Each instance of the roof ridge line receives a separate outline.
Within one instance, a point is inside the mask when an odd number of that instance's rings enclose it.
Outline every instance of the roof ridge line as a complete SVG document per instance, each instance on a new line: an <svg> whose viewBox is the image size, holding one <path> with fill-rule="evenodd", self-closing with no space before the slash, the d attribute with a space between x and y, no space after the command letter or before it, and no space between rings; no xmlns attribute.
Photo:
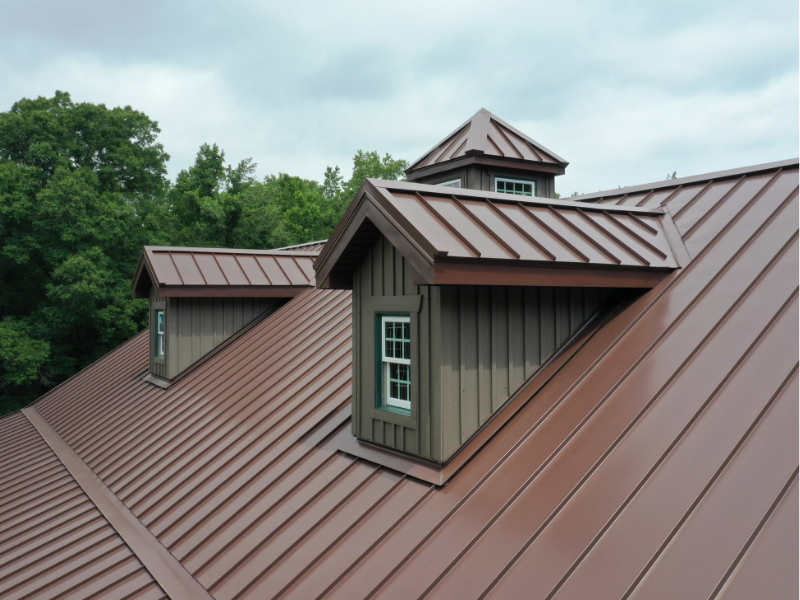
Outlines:
<svg viewBox="0 0 800 600"><path fill-rule="evenodd" d="M21 411L43 439L89 499L167 595L175 600L214 599L211 595L192 575L159 541L154 535L106 485L98 476L32 406Z"/></svg>
<svg viewBox="0 0 800 600"><path fill-rule="evenodd" d="M789 159L706 173L679 178L659 181L599 191L597 192L567 197L576 202L589 202L609 198L614 198L640 192L647 192L690 184L707 182L713 180L731 178L743 175L748 175L775 170L780 168L796 166L800 163L800 158Z"/></svg>

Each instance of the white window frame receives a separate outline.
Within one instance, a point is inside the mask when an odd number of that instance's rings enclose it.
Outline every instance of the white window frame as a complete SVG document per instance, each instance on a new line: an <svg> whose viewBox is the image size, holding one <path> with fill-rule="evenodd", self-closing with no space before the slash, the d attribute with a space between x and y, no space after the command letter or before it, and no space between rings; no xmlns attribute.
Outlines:
<svg viewBox="0 0 800 600"><path fill-rule="evenodd" d="M515 179L500 177L495 177L495 192L502 193L507 193L511 195L517 195L529 197L523 194L511 194L513 193L498 190L498 182L502 181L505 182L527 184L531 185L532 193L530 197L536 197L537 191L537 186L535 180L525 180Z"/></svg>
<svg viewBox="0 0 800 600"><path fill-rule="evenodd" d="M455 179L454 179L438 183L437 185L445 187L459 188L460 190L461 186L461 178L457 178Z"/></svg>
<svg viewBox="0 0 800 600"><path fill-rule="evenodd" d="M386 357L385 353L386 347L386 329L385 325L388 323L406 323L410 325L410 316L388 315L381 315L380 321L381 331L381 342L382 382L382 405L411 411L411 389L409 385L409 399L406 401L391 397L390 392L390 364L403 364L409 366L409 383L410 381L410 371L411 359L400 359L392 357Z"/></svg>
<svg viewBox="0 0 800 600"><path fill-rule="evenodd" d="M155 357L161 359L165 358L165 309L155 309L155 324L156 328L155 339Z"/></svg>

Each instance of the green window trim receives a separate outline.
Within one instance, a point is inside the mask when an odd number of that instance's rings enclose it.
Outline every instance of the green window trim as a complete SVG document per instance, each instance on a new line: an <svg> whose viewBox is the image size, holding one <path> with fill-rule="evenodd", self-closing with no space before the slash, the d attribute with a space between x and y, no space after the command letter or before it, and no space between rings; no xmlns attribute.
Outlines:
<svg viewBox="0 0 800 600"><path fill-rule="evenodd" d="M411 319L409 313L377 313L376 318L376 402L377 408L404 415L411 415Z"/></svg>
<svg viewBox="0 0 800 600"><path fill-rule="evenodd" d="M528 180L521 180L497 177L495 179L495 191L498 192L526 196L536 196L536 182Z"/></svg>
<svg viewBox="0 0 800 600"><path fill-rule="evenodd" d="M164 358L165 352L165 311L162 309L156 309L154 313L155 328L154 351L154 356L157 358Z"/></svg>

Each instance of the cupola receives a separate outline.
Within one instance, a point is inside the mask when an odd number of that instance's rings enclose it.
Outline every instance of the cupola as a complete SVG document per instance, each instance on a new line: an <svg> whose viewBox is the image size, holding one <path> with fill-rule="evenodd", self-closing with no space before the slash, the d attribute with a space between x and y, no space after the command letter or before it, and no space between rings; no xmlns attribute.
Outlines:
<svg viewBox="0 0 800 600"><path fill-rule="evenodd" d="M555 198L554 177L565 173L567 161L485 109L482 109L412 164L405 172L409 181L453 187L507 193L524 196Z"/></svg>

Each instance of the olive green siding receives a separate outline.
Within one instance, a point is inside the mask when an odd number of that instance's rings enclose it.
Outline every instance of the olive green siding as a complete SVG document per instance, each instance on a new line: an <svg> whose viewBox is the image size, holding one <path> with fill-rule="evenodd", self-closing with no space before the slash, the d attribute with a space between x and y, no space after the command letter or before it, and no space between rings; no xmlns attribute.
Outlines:
<svg viewBox="0 0 800 600"><path fill-rule="evenodd" d="M424 176L413 180L418 183L437 184L455 179L461 179L461 188L489 191L495 191L495 177L536 181L536 197L555 198L555 175L525 170L496 168L478 164L474 164L431 175Z"/></svg>
<svg viewBox="0 0 800 600"><path fill-rule="evenodd" d="M414 286L411 282L412 268L387 239L382 236L353 276L353 433L361 439L439 462L445 462L581 324L598 309L608 291L602 289L542 288L463 286ZM376 361L375 315L381 312L408 312L411 316L412 353L411 376L412 383L411 416L398 415L376 407L375 365Z"/></svg>
<svg viewBox="0 0 800 600"><path fill-rule="evenodd" d="M442 341L441 356L443 445L442 456L449 457L462 444L597 310L609 291L598 288L583 288L455 286L441 288Z"/></svg>
<svg viewBox="0 0 800 600"><path fill-rule="evenodd" d="M165 308L165 325L166 333L165 358L162 362L154 357L155 337L155 328L151 327L150 369L153 374L166 379L172 379L258 317L273 310L284 303L284 299L264 298L188 298L176 297L160 299L155 293L155 288L151 288L150 323L154 323L155 309Z"/></svg>

